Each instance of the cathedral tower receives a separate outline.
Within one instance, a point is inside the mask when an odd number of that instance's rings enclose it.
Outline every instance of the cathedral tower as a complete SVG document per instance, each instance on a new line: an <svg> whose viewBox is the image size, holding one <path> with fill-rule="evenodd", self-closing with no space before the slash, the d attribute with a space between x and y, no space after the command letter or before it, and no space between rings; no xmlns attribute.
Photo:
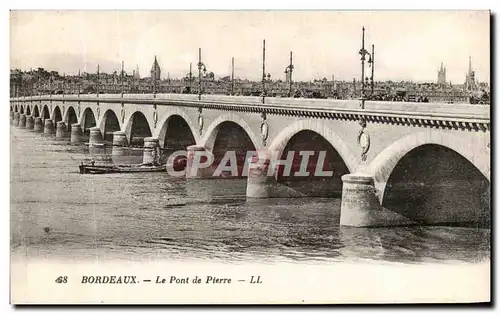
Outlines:
<svg viewBox="0 0 500 314"><path fill-rule="evenodd" d="M151 79L155 81L159 81L161 78L161 70L157 60L156 55L155 54L155 58L151 69Z"/></svg>

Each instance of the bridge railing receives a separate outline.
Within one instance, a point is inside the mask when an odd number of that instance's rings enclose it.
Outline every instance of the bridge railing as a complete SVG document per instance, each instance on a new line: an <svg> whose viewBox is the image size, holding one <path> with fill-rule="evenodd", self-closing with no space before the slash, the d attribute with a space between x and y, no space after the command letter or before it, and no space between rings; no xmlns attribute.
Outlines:
<svg viewBox="0 0 500 314"><path fill-rule="evenodd" d="M392 117L427 118L439 118L447 120L459 119L464 120L481 120L480 122L489 122L491 107L482 105L435 103L403 102L377 101L365 101L365 109L360 109L360 100L314 99L292 98L279 98L269 97L262 104L262 98L254 96L203 95L202 99L198 101L198 95L186 94L139 94L124 94L122 98L120 94L102 94L98 96L94 94L83 94L79 95L46 95L26 97L11 98L11 101L27 102L40 101L69 101L115 103L130 103L142 105L171 105L197 107L216 109L242 109L255 112L266 110L273 112L277 110L288 111L303 111L323 113L338 113L368 115L380 115Z"/></svg>

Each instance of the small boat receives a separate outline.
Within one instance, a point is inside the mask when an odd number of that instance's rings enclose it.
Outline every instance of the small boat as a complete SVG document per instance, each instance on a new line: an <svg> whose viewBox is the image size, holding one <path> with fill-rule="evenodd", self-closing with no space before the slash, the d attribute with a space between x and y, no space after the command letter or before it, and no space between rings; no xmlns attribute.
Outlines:
<svg viewBox="0 0 500 314"><path fill-rule="evenodd" d="M90 164L85 164L82 162L79 166L79 170L80 174L96 174L119 173L124 173L147 172L167 172L167 164L156 164L150 163L142 164L102 165L95 165L95 161L93 159ZM172 164L169 164L169 167L174 169L174 171L183 171L187 164L187 160L184 156L179 158L176 158Z"/></svg>
<svg viewBox="0 0 500 314"><path fill-rule="evenodd" d="M82 164L79 165L79 170L80 174L97 174L120 173L125 173L148 172L166 172L166 166L164 165L141 164L137 165L93 165L95 164L88 165Z"/></svg>
<svg viewBox="0 0 500 314"><path fill-rule="evenodd" d="M100 166L90 165L86 165L82 163L82 164L79 165L79 170L80 174L101 174L108 173L112 172L112 171L114 167L112 166Z"/></svg>

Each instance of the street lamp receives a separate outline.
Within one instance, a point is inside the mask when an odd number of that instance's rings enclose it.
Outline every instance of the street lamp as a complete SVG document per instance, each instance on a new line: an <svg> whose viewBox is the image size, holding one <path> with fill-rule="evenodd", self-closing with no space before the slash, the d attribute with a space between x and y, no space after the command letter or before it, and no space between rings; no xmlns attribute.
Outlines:
<svg viewBox="0 0 500 314"><path fill-rule="evenodd" d="M364 103L366 99L366 94L365 87L368 83L369 79L367 76L365 79L365 65L366 55L370 56L369 57L368 63L370 67L373 63L372 56L365 48L365 29L366 28L362 27L362 47L359 52L361 56L361 83L362 87L361 96L361 108L364 109ZM373 67L372 70L372 76L371 80L373 81ZM374 48L372 44L372 52ZM373 92L373 88L372 86L372 90Z"/></svg>
<svg viewBox="0 0 500 314"><path fill-rule="evenodd" d="M266 78L267 76L267 81L270 81L271 77L270 72L269 74L268 72L266 76L265 65L265 38L263 41L263 54L262 73L262 103L265 103L265 97L267 92L266 87Z"/></svg>
<svg viewBox="0 0 500 314"><path fill-rule="evenodd" d="M370 65L372 70L371 73L371 79L370 77L371 83L371 96L373 96L374 92L374 75L375 57L374 50L374 46L372 43L372 47L371 60Z"/></svg>
<svg viewBox="0 0 500 314"><path fill-rule="evenodd" d="M285 69L285 75L286 73L289 77L289 97L292 97L292 83L293 85L292 75L294 67L292 61L292 51L290 51L290 63Z"/></svg>
<svg viewBox="0 0 500 314"><path fill-rule="evenodd" d="M50 102L52 102L52 92L53 94L52 85L52 73L50 73L49 80L49 85L48 83L49 88L49 92Z"/></svg>
<svg viewBox="0 0 500 314"><path fill-rule="evenodd" d="M121 91L121 96L123 99L124 91L124 61L122 61L121 73L120 75Z"/></svg>
<svg viewBox="0 0 500 314"><path fill-rule="evenodd" d="M156 98L156 83L157 85L156 77L153 77L152 79L153 87L152 85L153 91L153 97Z"/></svg>
<svg viewBox="0 0 500 314"><path fill-rule="evenodd" d="M97 97L99 97L99 82L100 84L99 79L100 74L99 71L99 63L97 66L97 80L96 87Z"/></svg>
<svg viewBox="0 0 500 314"><path fill-rule="evenodd" d="M234 57L232 57L232 64L231 85L231 96L234 95Z"/></svg>
<svg viewBox="0 0 500 314"><path fill-rule="evenodd" d="M63 73L62 88L62 95L63 101L64 103L65 88L65 78L66 80L65 75L65 73Z"/></svg>
<svg viewBox="0 0 500 314"><path fill-rule="evenodd" d="M170 93L171 91L171 83L170 74L171 73L167 72L167 93Z"/></svg>
<svg viewBox="0 0 500 314"><path fill-rule="evenodd" d="M191 62L189 68L189 72L186 76L187 80L188 78L189 84L189 94L193 93L192 92L192 82L193 78L192 73L192 64Z"/></svg>
<svg viewBox="0 0 500 314"><path fill-rule="evenodd" d="M201 100L202 90L202 70L203 72L203 76L205 76L207 70L205 65L201 60L201 48L199 48L199 60L197 66L198 66L199 74L199 86L198 95L198 99Z"/></svg>
<svg viewBox="0 0 500 314"><path fill-rule="evenodd" d="M41 95L41 91L42 87L41 88L40 72L37 72L37 95L41 96L39 95Z"/></svg>
<svg viewBox="0 0 500 314"><path fill-rule="evenodd" d="M79 68L78 77L78 93L77 91L78 98L80 97L81 83L81 75L80 70Z"/></svg>

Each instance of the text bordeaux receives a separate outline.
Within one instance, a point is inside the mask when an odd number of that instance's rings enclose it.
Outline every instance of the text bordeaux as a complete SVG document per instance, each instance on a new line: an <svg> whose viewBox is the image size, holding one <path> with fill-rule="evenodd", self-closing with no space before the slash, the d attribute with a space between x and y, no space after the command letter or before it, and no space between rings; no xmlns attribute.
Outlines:
<svg viewBox="0 0 500 314"><path fill-rule="evenodd" d="M84 284L133 284L138 283L136 276L82 276L82 279L81 283Z"/></svg>

